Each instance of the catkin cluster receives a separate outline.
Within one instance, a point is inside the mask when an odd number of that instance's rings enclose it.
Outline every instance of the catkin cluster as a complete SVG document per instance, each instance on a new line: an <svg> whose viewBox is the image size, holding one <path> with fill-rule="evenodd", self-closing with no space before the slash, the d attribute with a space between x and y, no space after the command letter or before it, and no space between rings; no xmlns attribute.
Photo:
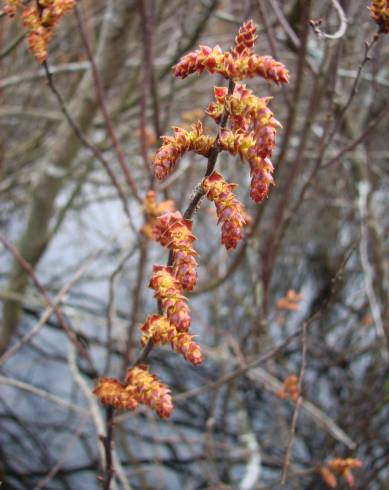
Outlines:
<svg viewBox="0 0 389 490"><path fill-rule="evenodd" d="M220 47L200 46L199 50L184 56L174 68L174 76L182 78L196 72L219 73L230 81L231 93L225 87L214 87L215 101L209 104L207 114L218 124L224 119L229 120L229 125L221 127L217 136L206 135L200 121L189 130L174 126L174 136L162 136L162 144L156 153L153 164L155 176L162 181L174 170L178 160L190 151L210 159L211 155L221 151L240 156L250 166L251 180L250 196L258 203L268 194L269 187L273 182L271 157L275 143L276 131L280 125L269 108L270 97L259 98L239 80L259 76L275 84L288 83L288 72L281 63L268 56L258 56L252 52L256 38L256 28L251 20L240 27L233 49L223 52ZM149 285L159 305L159 312L148 316L141 327L141 343L147 350L154 346L169 344L173 350L195 366L204 361L200 348L190 335L191 317L185 291L193 291L197 282L197 253L194 248L196 238L193 233L191 220L182 216L171 201L157 202L154 190L146 194L143 208L146 222L142 230L146 237L153 239L170 251L168 265L154 265ZM146 404L162 417L170 415L173 405L169 390L150 373L147 366L143 364L130 369L124 383L111 378L102 378L94 392L103 404L119 409L133 409L140 403ZM252 221L234 194L236 184L228 183L221 174L211 169L203 180L199 191L215 204L218 221L221 226L221 241L227 250L234 249L244 236L244 228Z"/></svg>
<svg viewBox="0 0 389 490"><path fill-rule="evenodd" d="M48 52L48 45L52 37L55 28L65 13L71 10L75 5L75 0L41 0L26 2L22 2L22 0L5 0L5 11L11 16L16 15L18 9L22 8L22 18L24 27L26 27L28 31L27 39L29 47L35 58L40 64L46 60Z"/></svg>
<svg viewBox="0 0 389 490"><path fill-rule="evenodd" d="M389 33L389 0L372 0L371 4L369 8L371 15L372 19L378 24L380 32L387 34Z"/></svg>

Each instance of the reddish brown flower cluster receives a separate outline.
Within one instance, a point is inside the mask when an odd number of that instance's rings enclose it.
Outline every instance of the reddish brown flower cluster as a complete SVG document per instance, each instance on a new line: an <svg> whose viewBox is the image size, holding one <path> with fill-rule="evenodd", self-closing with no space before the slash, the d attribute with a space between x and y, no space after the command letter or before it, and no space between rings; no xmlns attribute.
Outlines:
<svg viewBox="0 0 389 490"><path fill-rule="evenodd" d="M15 15L18 7L23 7L23 23L28 30L28 41L29 47L38 62L41 63L45 61L47 57L47 53L48 45L53 35L54 30L56 26L65 13L72 9L75 5L75 0L39 0L32 2L24 8L21 1L15 0L6 0L6 12L11 16Z"/></svg>
<svg viewBox="0 0 389 490"><path fill-rule="evenodd" d="M179 211L164 214L157 219L153 231L154 239L158 241L161 245L170 249L173 255L173 261L172 265L175 272L176 277L184 290L192 291L195 286L197 281L197 269L198 265L196 259L197 254L193 247L193 243L196 239L192 232L192 221L184 219Z"/></svg>
<svg viewBox="0 0 389 490"><path fill-rule="evenodd" d="M224 179L218 172L215 171L203 181L203 188L206 193L207 198L215 203L218 220L218 224L222 222L222 237L221 242L228 250L236 248L238 241L243 238L243 229L247 222L247 216L241 204L235 197L233 191L238 185L231 183L227 183Z"/></svg>
<svg viewBox="0 0 389 490"><path fill-rule="evenodd" d="M267 195L271 184L275 183L272 175L274 168L271 161L268 157L263 157L258 154L259 149L252 133L248 134L243 132L234 132L227 129L221 130L220 141L220 146L225 150L234 155L239 154L242 159L248 162L250 166L251 184L250 197L256 202L261 202Z"/></svg>
<svg viewBox="0 0 389 490"><path fill-rule="evenodd" d="M258 76L277 83L288 83L288 73L284 66L269 56L259 56L252 53L256 37L256 27L251 20L240 28L231 51L223 52L217 45L214 49L202 45L199 50L184 56L174 69L175 76L183 78L194 72L220 73L234 82L232 94L225 88L215 87L215 102L208 106L208 114L219 124L224 114L230 120L231 128L221 128L217 137L205 135L201 121L194 125L190 131L178 127L174 128L174 136L162 136L162 145L154 157L154 174L159 179L165 179L174 168L177 162L186 152L191 151L206 157L223 150L240 157L250 165L252 179L250 196L257 202L261 201L267 194L270 185L273 181L271 157L275 143L276 130L280 125L268 107L271 97L258 98L244 84L234 83L238 80ZM151 237L170 250L168 266L155 265L149 285L158 301L161 312L148 317L141 328L142 336L141 342L147 353L152 346L170 344L173 349L194 365L200 364L203 360L200 349L188 332L191 324L190 311L183 290L193 290L197 281L197 254L193 247L195 237L192 232L192 222L176 211L171 200L157 204L154 192L148 192L144 202L144 212L148 220L142 231L146 236ZM101 379L95 392L104 404L119 408L134 408L138 402L152 407L161 417L169 416L173 407L168 389L149 373L145 366L136 366L129 371L125 384L113 379ZM215 203L218 220L221 225L222 242L228 250L235 248L243 236L243 229L252 220L234 195L235 184L227 183L221 175L215 171L210 172L197 190L196 199L204 194ZM288 396L295 398L292 385L286 384L284 389ZM197 201L193 200L190 209Z"/></svg>
<svg viewBox="0 0 389 490"><path fill-rule="evenodd" d="M243 84L236 84L233 95L228 95L227 87L215 87L214 91L216 102L209 104L207 114L219 123L225 107L230 115L231 127L234 132L239 131L246 134L252 134L256 142L258 156L267 157L271 157L275 143L276 129L282 125L275 119L273 114L268 105L272 98L268 97L258 98Z"/></svg>
<svg viewBox="0 0 389 490"><path fill-rule="evenodd" d="M100 378L94 392L94 393L104 405L113 407L117 409L126 410L133 410L139 404L135 398L135 395L133 387L129 387L113 378Z"/></svg>
<svg viewBox="0 0 389 490"><path fill-rule="evenodd" d="M371 15L372 19L378 24L380 32L388 34L389 32L389 0L372 0L371 4L369 8Z"/></svg>
<svg viewBox="0 0 389 490"><path fill-rule="evenodd" d="M3 9L3 12L11 17L13 17L16 15L17 11L17 10L21 5L21 0L5 0L5 5Z"/></svg>
<svg viewBox="0 0 389 490"><path fill-rule="evenodd" d="M351 470L362 466L362 462L360 460L352 458L338 458L330 460L325 466L319 468L319 472L325 483L331 488L337 488L337 480L336 476L341 476L346 482L349 487L352 487L354 484L354 478Z"/></svg>
<svg viewBox="0 0 389 490"><path fill-rule="evenodd" d="M150 374L146 365L140 365L128 370L126 381L127 385L133 387L136 394L137 400L140 403L147 405L155 410L158 415L163 418L169 417L173 409L173 406L170 391L167 386L160 382L155 375Z"/></svg>
<svg viewBox="0 0 389 490"><path fill-rule="evenodd" d="M169 136L162 136L163 144L157 152L154 161L154 168L155 176L159 179L164 179L170 174L179 158L181 158L183 154L189 151L193 151L198 154L205 156L207 156L211 149L216 139L204 134L201 122L200 121L192 127L192 131L186 131L184 128L174 127L175 134L173 137Z"/></svg>
<svg viewBox="0 0 389 490"><path fill-rule="evenodd" d="M174 324L178 331L183 332L188 331L191 323L191 319L189 313L189 308L186 302L186 298L182 294L182 288L180 283L175 276L175 272L173 268L169 266L162 266L154 265L153 274L150 282L149 287L155 290L155 297L160 301L165 314L171 323Z"/></svg>
<svg viewBox="0 0 389 490"><path fill-rule="evenodd" d="M174 201L170 200L163 201L159 203L156 200L156 193L153 191L148 191L143 202L143 210L146 218L146 222L142 229L143 234L149 239L153 239L153 230L157 217L165 213L172 212L175 210L175 206Z"/></svg>
<svg viewBox="0 0 389 490"><path fill-rule="evenodd" d="M281 126L268 107L271 97L258 98L243 84L237 84L233 94L229 96L226 87L215 87L215 102L208 105L208 113L216 122L220 122L225 106L230 115L231 123L231 130L224 129L221 133L220 140L221 148L233 154L239 154L241 158L249 163L252 177L250 195L255 202L261 202L268 193L269 187L274 181L272 176L273 166L270 160L275 145L276 129Z"/></svg>
<svg viewBox="0 0 389 490"><path fill-rule="evenodd" d="M277 301L277 305L276 305L278 309L290 311L298 311L299 309L299 304L303 299L304 298L302 294L300 294L295 291L291 289L292 290L288 290L287 294L282 298L281 298Z"/></svg>
<svg viewBox="0 0 389 490"><path fill-rule="evenodd" d="M252 54L250 53L254 45L257 38L256 33L256 27L253 21L250 20L241 26L235 39L235 45L231 52L235 57Z"/></svg>
<svg viewBox="0 0 389 490"><path fill-rule="evenodd" d="M142 345L145 345L151 339L154 345L162 345L170 343L171 347L178 353L182 355L185 359L195 365L200 364L203 360L200 348L193 340L193 337L186 332L181 332L168 320L162 316L158 315L149 316L141 329L143 333L142 340Z"/></svg>
<svg viewBox="0 0 389 490"><path fill-rule="evenodd" d="M235 47L230 51L223 52L219 46L212 48L205 46L199 46L199 49L184 56L174 68L174 73L176 77L184 78L193 73L206 71L212 74L217 73L223 75L226 79L238 80L260 76L269 81L273 81L277 84L284 83L288 83L288 72L283 64L275 60L269 56L260 56L250 53L256 38L255 34L256 30L254 23L250 20L240 28L238 35L235 40Z"/></svg>
<svg viewBox="0 0 389 490"><path fill-rule="evenodd" d="M298 377L294 374L288 376L285 380L281 389L276 392L276 396L282 399L290 398L295 404L299 400L300 394L298 383Z"/></svg>
<svg viewBox="0 0 389 490"><path fill-rule="evenodd" d="M155 410L158 415L163 418L169 417L173 409L172 401L169 389L163 383L159 382L155 375L150 374L146 365L140 365L128 370L125 383L121 383L117 380L112 378L103 378L99 380L94 392L104 405L113 407L122 410L131 410L136 408L138 404L144 404Z"/></svg>

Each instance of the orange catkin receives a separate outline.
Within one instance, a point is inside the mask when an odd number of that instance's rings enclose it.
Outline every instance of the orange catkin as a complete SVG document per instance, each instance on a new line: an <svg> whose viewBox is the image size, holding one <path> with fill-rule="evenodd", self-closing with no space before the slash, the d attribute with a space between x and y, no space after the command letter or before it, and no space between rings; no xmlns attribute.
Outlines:
<svg viewBox="0 0 389 490"><path fill-rule="evenodd" d="M387 34L389 33L389 0L372 0L371 4L369 8L371 15L372 19L378 24L380 32Z"/></svg>
<svg viewBox="0 0 389 490"><path fill-rule="evenodd" d="M273 181L273 166L270 159L274 150L277 129L281 126L268 106L272 97L258 97L239 80L260 76L267 81L277 84L288 83L289 75L284 65L269 56L260 56L253 52L256 39L256 25L250 20L241 26L230 51L224 51L219 47L200 46L197 50L183 56L173 69L175 77L184 78L191 74L205 72L222 75L230 81L229 87L214 87L215 100L209 104L207 114L219 125L217 137L207 135L200 120L189 130L174 126L174 136L162 136L162 144L154 157L153 168L156 179L166 179L174 169L179 159L190 151L208 158L206 176L198 187L188 209L192 211L203 195L215 203L218 222L221 226L221 241L227 250L234 249L244 235L243 230L251 221L243 206L236 198L234 192L236 184L226 182L223 176L214 170L218 153L224 151L238 156L250 166L251 182L250 197L258 203L265 198ZM192 291L197 283L197 253L194 248L195 236L192 230L192 221L184 218L169 199L158 204L154 191L148 191L142 207L147 222L142 230L144 235L170 250L168 266L154 265L149 287L154 290L154 296L158 301L159 313L148 316L141 328L141 344L145 349L138 359L145 359L153 346L170 344L173 350L195 366L204 361L200 348L189 331L191 323L190 311L183 291ZM141 403L151 407L160 417L169 417L173 409L173 404L169 389L152 374L144 363L130 368L124 383L111 378L102 378L96 387L95 393L103 404L118 408L132 408ZM297 376L289 376L284 384L282 394L296 401L299 397ZM337 472L350 479L348 469L340 469L339 464L321 468L323 478L333 483ZM34 42L40 58L44 59L46 46L41 38ZM31 32L40 28L36 16L32 10Z"/></svg>
<svg viewBox="0 0 389 490"><path fill-rule="evenodd" d="M161 315L151 315L146 321L141 328L143 334L142 337L142 345L144 345L151 339L154 345L162 345L170 343L172 349L183 356L188 361L195 365L202 363L203 359L200 348L193 340L194 337L185 332L179 332L174 325Z"/></svg>
<svg viewBox="0 0 389 490"><path fill-rule="evenodd" d="M183 218L180 212L176 212L166 213L157 218L153 231L154 238L162 245L170 249L173 254L173 262L172 266L176 277L179 281L183 289L191 291L195 287L197 280L197 263L196 258L197 254L193 247L193 243L196 239L192 232L192 221Z"/></svg>
<svg viewBox="0 0 389 490"><path fill-rule="evenodd" d="M156 376L150 373L146 365L142 364L128 370L126 380L126 384L133 389L138 402L148 406L154 410L161 418L165 418L169 417L173 409L172 399L168 387L159 381Z"/></svg>
<svg viewBox="0 0 389 490"><path fill-rule="evenodd" d="M186 298L182 294L182 288L179 281L175 276L174 271L172 267L154 265L153 274L150 282L149 287L155 290L155 297L160 300L163 309L169 321L175 325L178 331L188 331L191 323L191 318L189 314L189 309Z"/></svg>
<svg viewBox="0 0 389 490"><path fill-rule="evenodd" d="M222 223L222 236L221 241L227 250L236 248L237 244L243 237L243 229L247 222L247 216L242 205L235 197L233 191L237 184L227 183L218 172L215 171L203 181L203 188L206 193L207 198L215 203L218 219L218 223Z"/></svg>

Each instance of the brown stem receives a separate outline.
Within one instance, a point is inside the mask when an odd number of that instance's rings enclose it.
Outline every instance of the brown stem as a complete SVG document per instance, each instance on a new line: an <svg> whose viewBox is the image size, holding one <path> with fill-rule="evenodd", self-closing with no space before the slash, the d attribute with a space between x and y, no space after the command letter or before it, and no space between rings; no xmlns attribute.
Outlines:
<svg viewBox="0 0 389 490"><path fill-rule="evenodd" d="M97 99L99 105L105 122L108 133L110 137L121 168L128 185L132 191L134 196L138 202L143 202L139 195L135 182L132 176L123 152L113 127L112 121L105 100L104 91L100 75L99 74L85 29L83 23L79 9L76 3L74 10L83 43L89 60L91 65L93 78L95 86Z"/></svg>
<svg viewBox="0 0 389 490"><path fill-rule="evenodd" d="M58 90L55 84L47 62L48 61L43 61L43 67L45 72L49 87L56 98L59 104L61 110L73 131L84 146L92 152L92 153L103 165L122 202L124 211L128 218L130 219L130 215L127 204L127 199L114 173L111 168L109 163L102 154L99 149L84 136L81 129L72 117L68 110L64 100L61 94Z"/></svg>
<svg viewBox="0 0 389 490"><path fill-rule="evenodd" d="M141 240L140 245L140 251L137 274L136 276L135 283L132 293L132 310L130 322L127 331L126 351L123 359L122 372L124 378L131 354L133 346L133 336L136 325L137 325L141 295L141 291L147 262L148 250L148 242L145 240Z"/></svg>
<svg viewBox="0 0 389 490"><path fill-rule="evenodd" d="M144 76L144 88L145 90L149 89L151 95L153 112L153 122L155 135L159 138L161 136L160 117L158 90L156 82L153 60L153 30L154 16L149 13L148 2L147 0L140 0L139 5L142 23L143 43Z"/></svg>
<svg viewBox="0 0 389 490"><path fill-rule="evenodd" d="M286 483L290 461L290 457L299 414L299 410L303 400L301 394L302 392L306 366L307 338L307 324L304 322L301 335L302 347L302 358L298 382L298 386L299 396L295 404L289 434L287 446L285 453L282 472L281 481L281 486L284 487Z"/></svg>
<svg viewBox="0 0 389 490"><path fill-rule="evenodd" d="M55 314L58 322L60 326L64 331L72 343L73 343L80 353L87 361L90 367L92 376L96 376L97 372L89 353L79 341L76 335L68 325L60 309L57 304L53 303L46 290L37 277L31 264L22 257L14 245L9 242L7 238L0 234L0 241L4 246L14 257L21 267L30 277L37 290L38 290L45 300L47 304L51 307Z"/></svg>
<svg viewBox="0 0 389 490"><path fill-rule="evenodd" d="M211 175L216 165L218 156L221 151L219 143L220 137L220 130L226 127L228 121L229 113L225 107L222 118L219 124L219 133L215 141L214 145L209 154L207 168L203 179ZM205 193L202 186L198 185L195 193L183 215L185 219L191 219L201 199ZM153 348L153 341L150 339L134 362L132 366L133 367L146 361ZM232 95L235 87L235 83L233 80L229 80L228 91L228 95ZM171 251L167 263L168 266L172 264L173 256ZM159 302L159 309L161 308Z"/></svg>
<svg viewBox="0 0 389 490"><path fill-rule="evenodd" d="M110 406L106 408L106 434L103 438L103 442L106 462L106 465L104 478L104 482L103 486L104 490L110 490L112 478L113 478L114 472L112 453L113 437L114 408Z"/></svg>

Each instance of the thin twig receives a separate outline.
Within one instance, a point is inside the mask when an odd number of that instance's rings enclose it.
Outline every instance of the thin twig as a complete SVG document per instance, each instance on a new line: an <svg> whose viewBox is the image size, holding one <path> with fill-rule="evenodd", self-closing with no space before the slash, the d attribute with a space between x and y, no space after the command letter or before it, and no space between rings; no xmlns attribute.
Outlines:
<svg viewBox="0 0 389 490"><path fill-rule="evenodd" d="M106 376L109 373L111 365L112 349L112 334L114 323L113 319L115 315L115 293L116 285L119 275L122 271L126 263L133 255L138 248L134 247L129 251L127 251L124 255L119 261L117 265L111 274L109 280L109 292L107 310L107 328L106 351L106 356L104 372Z"/></svg>
<svg viewBox="0 0 389 490"><path fill-rule="evenodd" d="M109 163L102 154L100 150L84 136L81 129L71 115L62 96L58 90L55 84L47 62L46 60L43 64L49 87L56 98L59 104L61 110L72 129L75 134L81 142L103 165L103 166L111 180L122 202L124 211L131 222L130 212L129 214L126 196L119 183L119 182L111 168Z"/></svg>
<svg viewBox="0 0 389 490"><path fill-rule="evenodd" d="M301 337L302 345L302 356L301 365L298 382L298 388L299 396L295 404L292 419L288 440L287 447L285 453L282 472L281 482L281 486L285 486L287 478L288 471L290 460L290 456L294 437L296 429L299 411L303 398L302 400L303 385L306 366L307 338L307 326L305 322L303 325Z"/></svg>
<svg viewBox="0 0 389 490"><path fill-rule="evenodd" d="M113 431L113 423L114 411L113 407L110 406L106 408L106 435L102 438L105 454L105 464L106 466L105 471L104 482L103 486L104 490L110 490L111 481L114 474L114 470L112 458Z"/></svg>
<svg viewBox="0 0 389 490"><path fill-rule="evenodd" d="M94 376L96 376L97 372L91 357L89 353L79 341L75 333L69 326L65 320L61 310L60 309L57 304L53 303L46 290L37 277L32 266L20 254L14 245L9 242L7 238L0 234L0 241L4 246L13 256L23 270L29 275L35 286L46 302L53 310L60 326L64 331L70 340L77 348L80 353L87 361Z"/></svg>
<svg viewBox="0 0 389 490"><path fill-rule="evenodd" d="M355 139L350 143L340 150L335 156L325 163L321 165L321 168L326 168L330 166L339 161L341 157L352 150L362 142L363 142L370 133L377 125L379 123L383 116L387 114L387 108L388 104L385 103L378 113L369 123L364 131Z"/></svg>
<svg viewBox="0 0 389 490"><path fill-rule="evenodd" d="M84 408L77 405L73 404L46 391L40 388L38 388L28 383L23 382L9 377L0 376L0 384L11 386L16 388L30 393L43 399L54 403L60 407L83 415L88 414L88 411Z"/></svg>
<svg viewBox="0 0 389 490"><path fill-rule="evenodd" d="M343 37L346 32L347 26L347 20L346 16L342 7L337 0L331 0L333 6L338 13L339 21L339 28L335 33L331 34L324 32L320 29L321 22L312 20L311 24L315 32L321 37L334 40Z"/></svg>
<svg viewBox="0 0 389 490"><path fill-rule="evenodd" d="M74 10L82 40L89 60L91 65L93 78L95 86L97 99L108 133L110 137L122 171L128 185L132 191L134 196L138 202L143 202L139 194L134 180L129 169L129 167L113 127L112 121L106 104L103 86L94 58L81 16L77 3L76 2Z"/></svg>

